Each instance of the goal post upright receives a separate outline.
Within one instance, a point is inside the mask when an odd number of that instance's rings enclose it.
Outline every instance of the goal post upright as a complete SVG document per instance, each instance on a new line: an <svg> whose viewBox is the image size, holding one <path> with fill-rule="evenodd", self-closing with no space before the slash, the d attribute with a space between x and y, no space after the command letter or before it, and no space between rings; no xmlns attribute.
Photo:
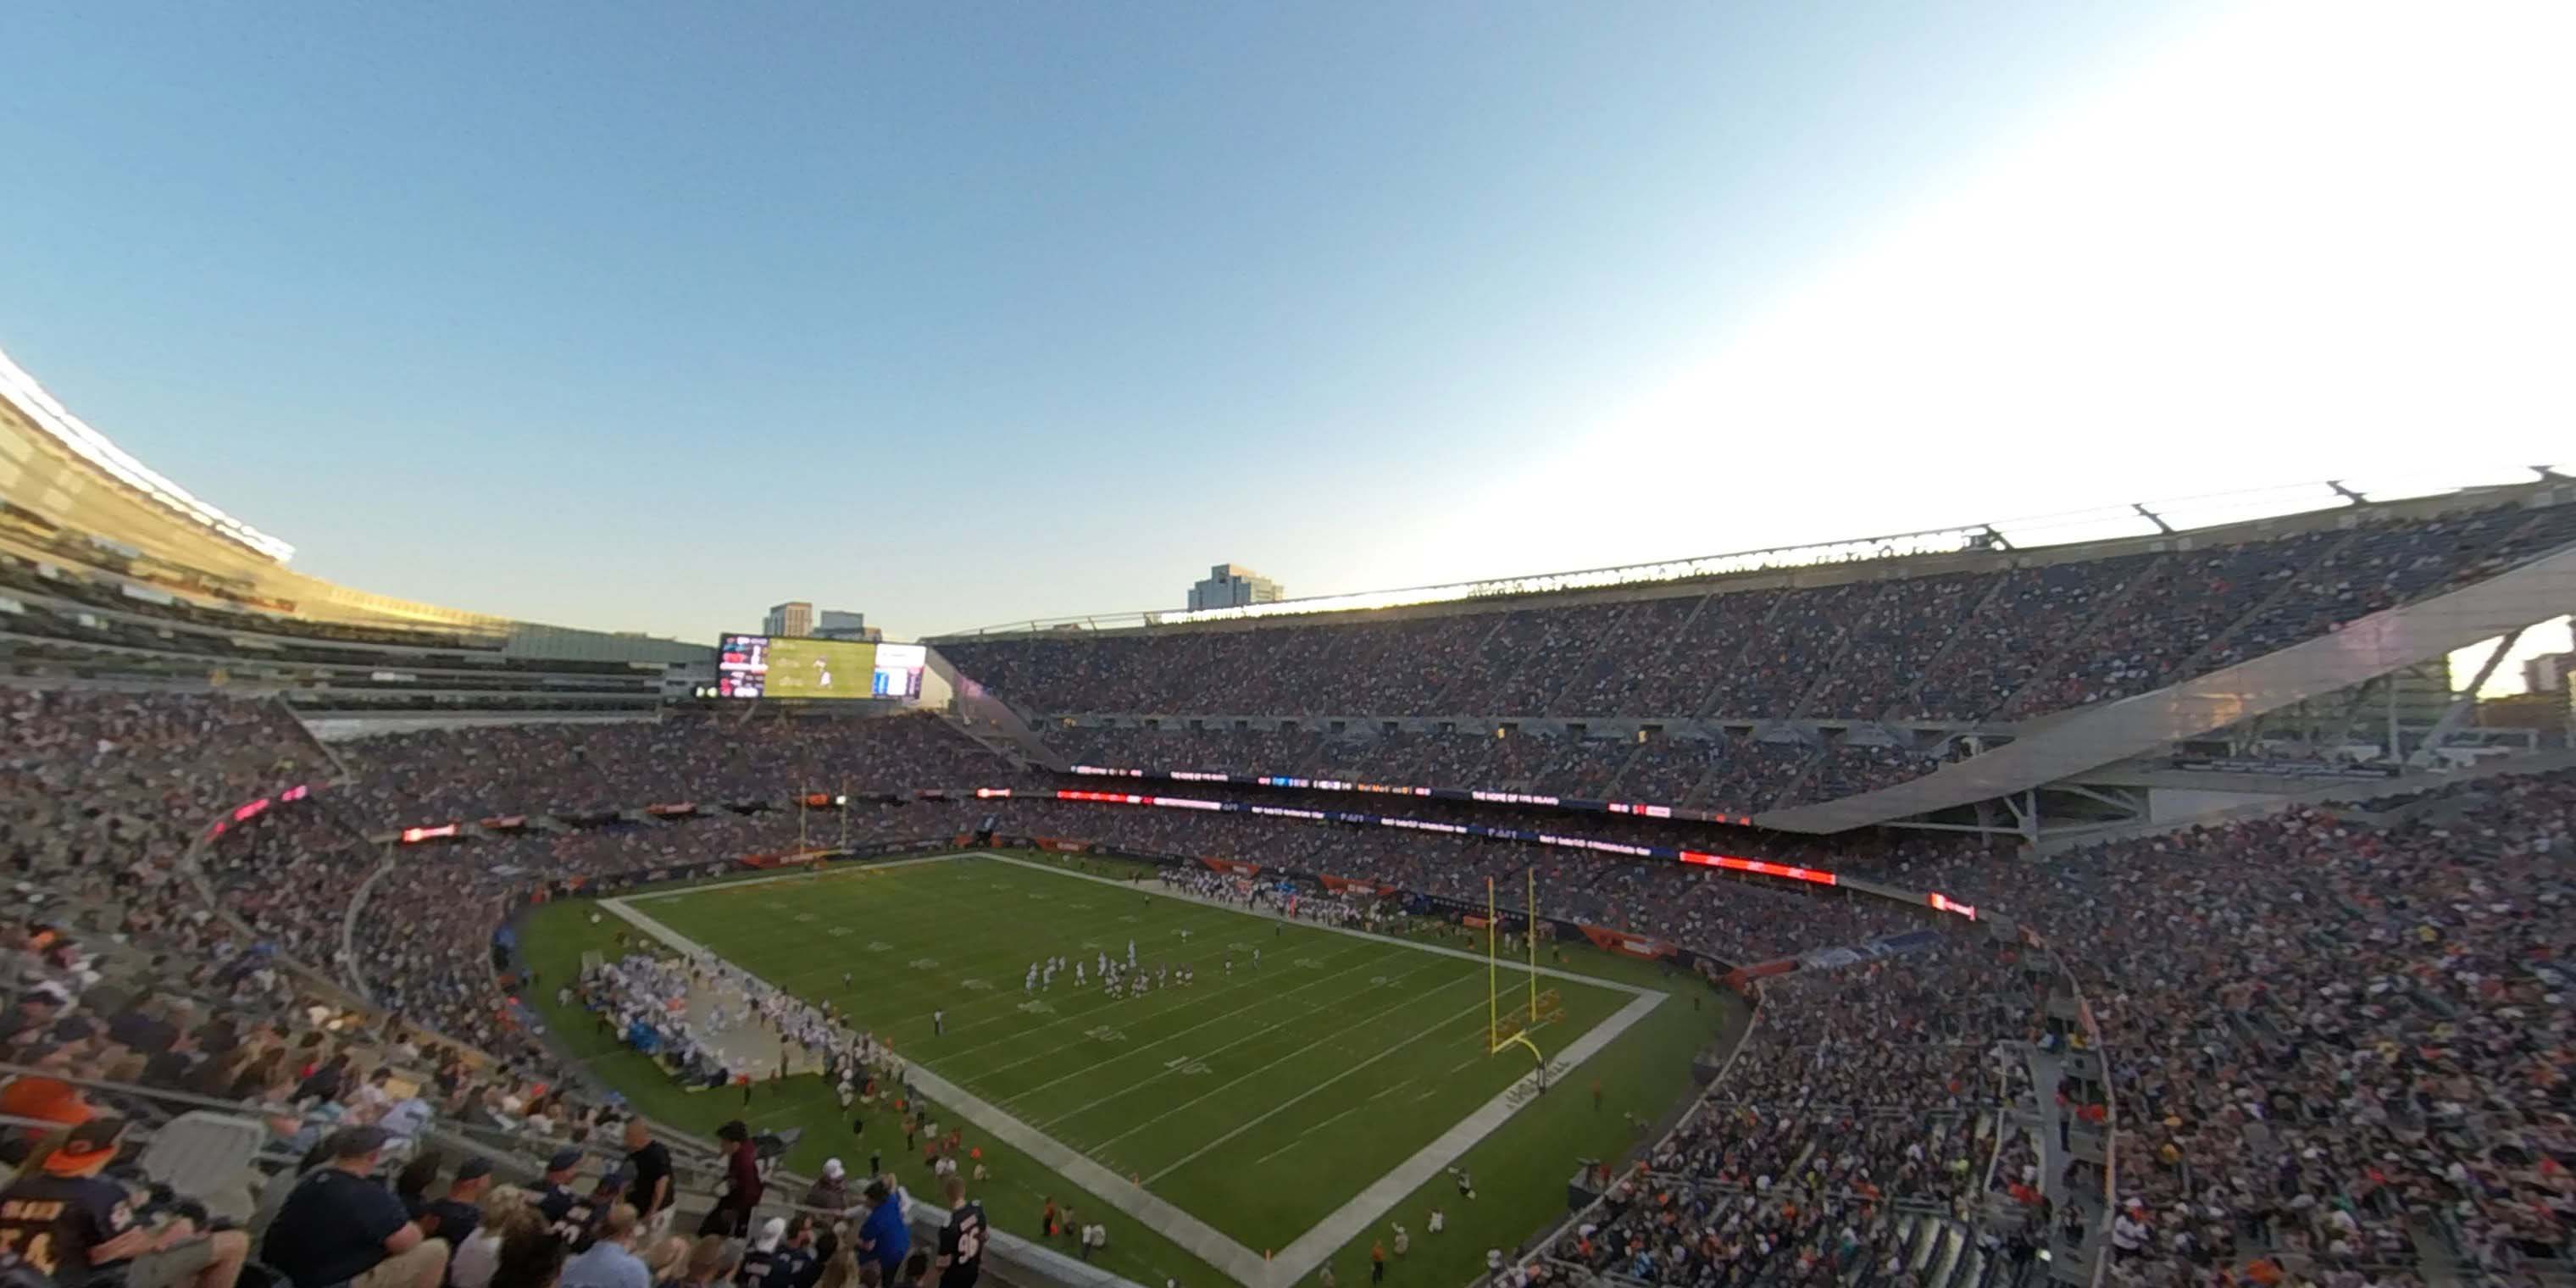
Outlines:
<svg viewBox="0 0 2576 1288"><path fill-rule="evenodd" d="M1525 919L1525 937L1528 954L1527 990L1529 1007L1528 1020L1533 1027L1539 1022L1539 1013L1537 981L1538 975L1538 960L1536 952L1536 929L1539 917L1535 881L1535 866L1525 870L1527 878L1527 915Z"/></svg>
<svg viewBox="0 0 2576 1288"><path fill-rule="evenodd" d="M1487 877L1488 908L1487 920L1488 942L1489 1021L1488 1030L1489 1055L1499 1051L1498 977L1496 955L1496 932L1497 912L1493 877Z"/></svg>

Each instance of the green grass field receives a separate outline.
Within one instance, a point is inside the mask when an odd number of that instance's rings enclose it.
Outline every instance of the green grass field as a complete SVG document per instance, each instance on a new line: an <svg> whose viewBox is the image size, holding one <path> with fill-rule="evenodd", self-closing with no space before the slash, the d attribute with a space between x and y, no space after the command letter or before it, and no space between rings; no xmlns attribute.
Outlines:
<svg viewBox="0 0 2576 1288"><path fill-rule="evenodd" d="M830 1001L905 1056L1257 1251L1284 1247L1529 1071L1526 1052L1487 1053L1485 963L1165 897L1153 884L1117 884L971 857L640 895L636 909L770 982L817 1002ZM1695 980L1586 950L1570 951L1563 970L1673 994L1642 1020L1479 1143L1460 1161L1477 1175L1479 1200L1463 1203L1446 1176L1434 1176L1336 1256L1344 1278L1365 1277L1368 1240L1399 1220L1412 1230L1412 1252L1389 1278L1423 1284L1464 1282L1480 1270L1484 1247L1516 1243L1561 1210L1563 1183L1577 1157L1620 1153L1632 1138L1623 1114L1658 1115L1688 1092L1688 1056L1736 1015ZM686 1093L579 1015L550 1015L557 1032L648 1112L694 1127L737 1115L809 1132L790 1164L808 1173L828 1154L862 1166L873 1148L919 1189L927 1175L918 1153L906 1157L896 1116L880 1109L859 1138L816 1077L762 1086L745 1112L738 1092ZM1107 1267L1144 1282L1214 1283L1217 1271L974 1126L965 1128L996 1172L983 1197L1001 1228L1032 1235L1045 1197L1111 1227ZM1070 968L1038 994L1022 987L1029 963L1054 954L1092 966L1101 951L1122 959L1131 938L1144 968L1194 966L1198 982L1121 1000L1071 982ZM541 1010L587 949L612 953L616 919L589 925L585 903L538 908L521 936L543 979ZM1551 1055L1631 1001L1628 990L1544 976L1564 1015L1533 1035ZM1505 969L1504 1006L1527 997L1525 973ZM1447 1209L1448 1233L1428 1237L1422 1221L1435 1203ZM933 1033L933 1010L946 1010L946 1034ZM1588 1088L1598 1079L1606 1102L1596 1110Z"/></svg>

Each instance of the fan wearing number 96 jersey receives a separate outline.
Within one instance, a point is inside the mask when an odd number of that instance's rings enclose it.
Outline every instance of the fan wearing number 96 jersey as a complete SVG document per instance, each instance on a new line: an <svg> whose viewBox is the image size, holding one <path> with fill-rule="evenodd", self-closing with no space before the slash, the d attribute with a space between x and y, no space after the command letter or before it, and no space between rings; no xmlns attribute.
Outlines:
<svg viewBox="0 0 2576 1288"><path fill-rule="evenodd" d="M951 1210L949 1218L940 1235L937 1265L940 1272L940 1288L973 1288L980 1276L982 1258L989 1229L982 1205L965 1200L963 1181L953 1176L946 1181L945 1192Z"/></svg>

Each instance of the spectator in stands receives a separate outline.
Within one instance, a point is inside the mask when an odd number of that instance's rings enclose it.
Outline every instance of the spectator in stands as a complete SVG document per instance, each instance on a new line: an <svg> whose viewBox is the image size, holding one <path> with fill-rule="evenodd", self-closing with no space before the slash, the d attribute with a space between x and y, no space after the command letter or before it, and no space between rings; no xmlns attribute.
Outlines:
<svg viewBox="0 0 2576 1288"><path fill-rule="evenodd" d="M72 1129L64 1140L32 1158L0 1196L0 1246L14 1249L57 1284L193 1284L195 1288L232 1288L247 1258L248 1237L237 1231L200 1233L191 1219L178 1215L151 1226L137 1220L132 1199L125 1187L100 1175L118 1153L124 1119L94 1118Z"/></svg>
<svg viewBox="0 0 2576 1288"><path fill-rule="evenodd" d="M564 1242L543 1231L517 1233L505 1238L490 1288L556 1288L566 1265L568 1249Z"/></svg>
<svg viewBox="0 0 2576 1288"><path fill-rule="evenodd" d="M634 1250L640 1234L638 1213L629 1204L616 1204L603 1216L593 1245L564 1266L561 1279L562 1288L652 1288L654 1276Z"/></svg>
<svg viewBox="0 0 2576 1288"><path fill-rule="evenodd" d="M700 1227L699 1233L744 1237L751 1228L751 1220L764 1188L758 1169L756 1152L746 1125L738 1119L723 1124L716 1132L725 1166L725 1185Z"/></svg>
<svg viewBox="0 0 2576 1288"><path fill-rule="evenodd" d="M818 1179L802 1200L804 1206L823 1209L838 1213L846 1213L851 1207L843 1164L837 1157L825 1160Z"/></svg>
<svg viewBox="0 0 2576 1288"><path fill-rule="evenodd" d="M877 1177L868 1184L863 1196L869 1207L868 1213L855 1237L854 1243L861 1257L872 1263L887 1282L893 1282L910 1248L910 1235L899 1194L885 1177Z"/></svg>
<svg viewBox="0 0 2576 1288"><path fill-rule="evenodd" d="M461 1249L480 1223L482 1197L491 1187L491 1164L482 1157L469 1157L459 1165L444 1197L430 1200L418 1218L425 1232L447 1241L452 1249Z"/></svg>
<svg viewBox="0 0 2576 1288"><path fill-rule="evenodd" d="M699 1236L692 1245L683 1276L678 1282L688 1288L711 1288L729 1282L738 1266L739 1244L720 1235Z"/></svg>
<svg viewBox="0 0 2576 1288"><path fill-rule="evenodd" d="M628 1119L624 1131L624 1142L627 1152L627 1170L630 1175L627 1202L636 1209L641 1227L649 1238L665 1231L670 1223L674 1197L672 1165L668 1148L652 1138L650 1127L641 1117Z"/></svg>
<svg viewBox="0 0 2576 1288"><path fill-rule="evenodd" d="M448 1277L449 1288L487 1288L498 1268L504 1240L546 1230L550 1220L541 1210L542 1199L511 1186L494 1187L481 1196L477 1222L471 1235L456 1242Z"/></svg>
<svg viewBox="0 0 2576 1288"><path fill-rule="evenodd" d="M278 1269L298 1288L333 1288L347 1283L359 1288L438 1288L446 1271L449 1249L445 1241L426 1237L393 1194L374 1178L389 1136L379 1127L363 1126L339 1129L325 1143L325 1162L299 1179L261 1242L261 1260Z"/></svg>
<svg viewBox="0 0 2576 1288"><path fill-rule="evenodd" d="M17 1053L17 1061L39 1071L12 1078L0 1091L0 1114L72 1127L89 1121L99 1113L82 1089L66 1079L88 1074L91 1024L84 1016L69 1016L50 1026L46 1042L23 1045ZM31 1145L44 1134L42 1128L20 1128L15 1131L22 1145Z"/></svg>

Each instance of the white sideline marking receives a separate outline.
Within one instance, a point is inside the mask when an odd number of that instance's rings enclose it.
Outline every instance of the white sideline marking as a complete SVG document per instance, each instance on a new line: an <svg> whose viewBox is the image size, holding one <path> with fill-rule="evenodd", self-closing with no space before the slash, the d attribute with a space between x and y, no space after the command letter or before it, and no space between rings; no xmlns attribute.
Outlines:
<svg viewBox="0 0 2576 1288"><path fill-rule="evenodd" d="M1091 1072L1116 1061L1174 1040L1220 1021L1238 1018L1241 1013L1237 1011L1218 1015L1163 1038L1156 1039L1022 1092L1018 1096L1026 1096ZM1227 1043L1202 1054L1199 1058L1218 1053L1240 1043L1266 1034L1285 1024L1312 1017L1321 1008L1309 1007L1298 1014L1242 1039ZM1379 959L1369 958L1329 975L1321 976L1307 984L1270 996L1283 997L1295 993L1300 989L1322 983L1354 970L1362 968ZM1141 1084L1137 1083L1123 1088L1118 1092L1080 1107L1056 1118L1059 1122L1085 1111ZM994 1072L1028 1062L1024 1060L1010 1065L999 1066L987 1072Z"/></svg>
<svg viewBox="0 0 2576 1288"><path fill-rule="evenodd" d="M1273 1288L1284 1288L1297 1282L1347 1242L1376 1223L1417 1188L1440 1173L1537 1096L1523 1093L1536 1085L1536 1072L1515 1081L1277 1253L1270 1267ZM1608 1045L1667 998L1665 993L1649 991L1575 1039L1557 1058L1548 1062L1551 1084Z"/></svg>
<svg viewBox="0 0 2576 1288"><path fill-rule="evenodd" d="M1361 1017L1352 1023L1337 1028L1282 1056L1227 1080L1203 1093L1133 1126L1127 1130L1101 1143L1103 1147L1141 1131L1210 1098L1235 1085L1312 1051L1328 1042L1336 1040L1418 1000L1429 997L1470 980L1464 977L1449 984L1440 986L1396 1006ZM1077 1114L1144 1084L1140 1082L1124 1088L1054 1121L1061 1122ZM1311 1018L1312 1011L1304 1015L1293 1017L1240 1041L1249 1041L1296 1020ZM1149 1183L1160 1176L1159 1172L1156 1177L1147 1177ZM1455 1021L1453 1016L1444 1023Z"/></svg>
<svg viewBox="0 0 2576 1288"><path fill-rule="evenodd" d="M1535 1073L1518 1079L1268 1259L1190 1214L916 1062L909 1074L929 1096L1127 1214L1147 1223L1248 1288L1291 1288L1337 1250L1534 1100ZM1665 992L1549 967L1537 967L1537 973L1631 996L1627 1005L1571 1042L1547 1067L1558 1076L1596 1054L1665 1000ZM778 881L816 878L811 873L790 873L695 888L600 900L600 906L686 954L705 954L709 951L635 907L633 903ZM1479 954L1341 927L1316 924L1183 893L1154 889L1162 897L1470 962L1485 961ZM871 868L893 868L975 857L1068 878L1137 891L1140 884L1099 877L984 850L889 861ZM1292 1099L1181 1161L1176 1168L1297 1102ZM1435 1030L1427 1030L1331 1080L1342 1078ZM1412 1103L1439 1094L1435 1086Z"/></svg>
<svg viewBox="0 0 2576 1288"><path fill-rule="evenodd" d="M1362 1102L1312 1126L1282 1146L1256 1159L1253 1165L1257 1166L1301 1144L1316 1132L1327 1126L1364 1108L1367 1102Z"/></svg>
<svg viewBox="0 0 2576 1288"><path fill-rule="evenodd" d="M1381 1051L1230 1130L1147 1178L1147 1184L1157 1181L1286 1110L1388 1057L1450 1026L1457 1016L1453 1014L1425 1027L1414 1035Z"/></svg>

